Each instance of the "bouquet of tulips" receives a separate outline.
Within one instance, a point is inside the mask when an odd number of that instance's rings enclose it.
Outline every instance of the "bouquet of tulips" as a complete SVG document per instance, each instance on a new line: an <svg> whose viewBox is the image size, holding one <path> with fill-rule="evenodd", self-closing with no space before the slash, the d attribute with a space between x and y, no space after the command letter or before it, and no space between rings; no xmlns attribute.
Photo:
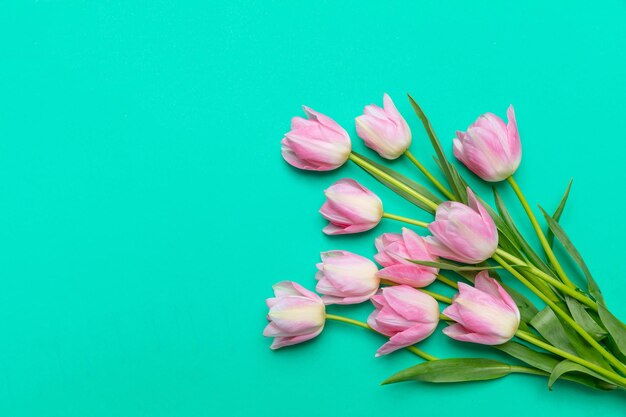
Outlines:
<svg viewBox="0 0 626 417"><path fill-rule="evenodd" d="M396 193L435 217L430 223L385 212L379 197L353 179L341 179L325 190L326 200L319 212L330 222L323 231L330 235L359 233L376 227L383 218L406 223L399 233L386 233L375 239L376 262L345 250L322 252L313 292L294 282L284 281L273 286L275 297L267 299L269 323L263 335L273 337L272 350L310 340L321 333L328 319L366 328L387 338L375 356L386 355L405 348L424 360L389 377L384 384L413 380L440 383L497 379L512 373L546 376L550 388L558 378L602 390L626 389L626 326L610 312L588 268L559 222L570 191L570 183L557 209L551 214L540 208L546 226L544 230L513 176L521 161L521 145L513 106L507 110L508 124L492 113L482 115L464 132L458 131L453 143L454 156L482 180L493 183L506 181L518 198L543 249L538 253L521 233L494 186L494 209L475 193L446 156L422 108L409 96L412 107L421 121L434 148L436 161L446 182L440 182L409 150L412 138L410 128L387 94L383 97L383 108L373 104L365 107L364 114L356 118L356 133L381 158L392 160L404 155L416 166L432 189L352 150L350 135L329 117L304 106L307 118L295 117L282 142L282 155L291 166L310 171L335 170L350 160ZM505 354L506 361L483 358L438 358L415 346L435 332L440 321L447 323L442 333L455 340L489 346ZM326 312L326 306L368 302L374 307L366 323ZM555 244L562 245L566 253L581 269L574 280L567 274L553 249ZM426 288L436 280L455 289L453 299ZM537 306L509 284L516 279L542 303Z"/></svg>

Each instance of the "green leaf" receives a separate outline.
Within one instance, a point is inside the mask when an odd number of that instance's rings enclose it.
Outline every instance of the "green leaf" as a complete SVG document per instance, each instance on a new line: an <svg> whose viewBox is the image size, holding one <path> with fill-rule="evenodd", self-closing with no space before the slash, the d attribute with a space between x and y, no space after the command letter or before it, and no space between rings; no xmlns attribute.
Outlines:
<svg viewBox="0 0 626 417"><path fill-rule="evenodd" d="M514 239L532 263L544 272L553 275L553 273L546 263L539 257L519 231L515 223L505 205L504 202L497 191L494 186L493 190L495 203L502 219L511 231Z"/></svg>
<svg viewBox="0 0 626 417"><path fill-rule="evenodd" d="M571 188L573 182L573 178L569 182L565 192L557 208L552 217L556 222L559 222L567 201ZM549 243L552 248L553 246L554 238L554 234L550 228L549 229L546 236Z"/></svg>
<svg viewBox="0 0 626 417"><path fill-rule="evenodd" d="M459 201L463 201L463 193L464 189L460 190L459 191L456 179L454 178L448 161L431 124L424 112L415 100L409 94L408 96L409 100L414 110L424 127L438 158L441 162L441 167L444 175L454 194Z"/></svg>
<svg viewBox="0 0 626 417"><path fill-rule="evenodd" d="M401 174L394 170L376 162L358 153L353 151L354 154L392 177L437 204L441 204L442 200L422 185ZM434 213L433 208L425 204L413 196L400 189L386 180L379 176L374 172L369 171L367 168L363 167L366 171L380 182L407 200L421 208L431 213Z"/></svg>
<svg viewBox="0 0 626 417"><path fill-rule="evenodd" d="M592 362L607 369L611 369L610 366L598 351L591 346L577 333L570 328L569 325L563 323L549 307L546 307L531 320L531 325L549 342L554 346L575 355L583 357ZM567 307L560 302L559 308L567 311Z"/></svg>
<svg viewBox="0 0 626 417"><path fill-rule="evenodd" d="M538 331L540 335L554 346L572 354L577 354L569 339L564 327L550 307L544 307L529 323Z"/></svg>
<svg viewBox="0 0 626 417"><path fill-rule="evenodd" d="M598 312L600 319L612 338L616 347L622 355L626 355L626 326L620 321L602 304L598 302Z"/></svg>
<svg viewBox="0 0 626 417"><path fill-rule="evenodd" d="M552 369L559 363L560 359L553 355L536 351L524 345L514 341L510 341L500 345L493 346L497 349L538 369L548 372L552 372Z"/></svg>
<svg viewBox="0 0 626 417"><path fill-rule="evenodd" d="M587 280L590 294L599 302L603 301L602 295L589 270L582 257L558 222L551 217L543 208L539 207L545 218L550 229L554 233L555 237L559 240L570 256L579 266L582 270Z"/></svg>
<svg viewBox="0 0 626 417"><path fill-rule="evenodd" d="M582 270L587 280L589 293L594 297L598 305L598 312L600 320L613 339L616 346L623 355L626 355L626 326L609 311L606 307L604 299L599 287L592 276L590 271L580 254L560 225L553 219L540 207L541 210L555 236L561 243L571 257L579 266Z"/></svg>
<svg viewBox="0 0 626 417"><path fill-rule="evenodd" d="M572 372L582 373L593 377L598 380L598 388L610 390L617 387L609 380L595 372L577 363L567 360L563 360L554 367L549 378L548 386L551 391L554 382L564 374Z"/></svg>
<svg viewBox="0 0 626 417"><path fill-rule="evenodd" d="M587 311L583 304L566 295L565 299L574 320L588 333L596 340L601 340L606 337L607 333Z"/></svg>
<svg viewBox="0 0 626 417"><path fill-rule="evenodd" d="M461 271L478 271L496 269L501 269L500 266L471 265L453 264L454 263L426 261L407 259L409 261L416 264L421 265L432 267L444 270L448 270L460 272Z"/></svg>
<svg viewBox="0 0 626 417"><path fill-rule="evenodd" d="M529 365L545 372L552 373L553 369L561 362L561 359L550 354L536 351L524 345L514 341L510 341L504 344L493 347ZM565 379L574 382L597 389L610 390L617 388L612 384L608 384L603 380L598 379L590 375L575 373L567 375L562 375L562 379Z"/></svg>
<svg viewBox="0 0 626 417"><path fill-rule="evenodd" d="M383 385L414 380L436 383L444 383L474 381L497 379L505 376L511 373L511 366L505 363L489 359L475 358L454 358L452 359L443 359L425 362L399 372L384 381Z"/></svg>

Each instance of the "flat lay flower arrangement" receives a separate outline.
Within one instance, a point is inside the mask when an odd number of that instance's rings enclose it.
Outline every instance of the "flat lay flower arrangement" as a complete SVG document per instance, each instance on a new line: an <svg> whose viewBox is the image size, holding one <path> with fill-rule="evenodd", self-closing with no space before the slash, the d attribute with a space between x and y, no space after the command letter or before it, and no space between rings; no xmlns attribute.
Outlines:
<svg viewBox="0 0 626 417"><path fill-rule="evenodd" d="M535 213L513 177L523 154L513 106L507 110L507 123L493 113L483 114L464 131L458 131L452 144L455 157L480 179L493 184L493 207L473 191L452 162L448 160L434 130L420 106L409 96L410 103L421 121L432 144L443 181L439 181L409 150L412 139L410 127L387 94L383 96L383 107L369 104L356 120L356 134L385 161L406 157L417 167L419 179L411 179L352 150L352 141L347 131L327 116L304 106L306 118L295 117L282 142L282 155L291 166L310 171L333 171L350 160L381 183L435 218L430 223L385 212L380 197L353 179L342 179L325 189L326 200L319 212L329 223L323 230L327 235L352 234L374 229L384 218L406 223L397 233L385 233L374 240L377 253L372 260L341 249L322 253L317 268L315 292L291 280L274 284L274 297L266 300L269 310L264 336L273 338L272 350L298 344L320 335L329 319L374 331L386 339L375 355L387 355L404 348L421 358L418 364L390 376L383 384L414 380L441 383L498 379L514 373L544 376L550 388L559 378L599 390L626 390L626 326L611 313L593 276L559 221L568 199L571 182L554 212L540 209ZM419 348L419 342L431 336L443 320L443 334L460 342L479 344L503 352L509 361L484 358L439 358ZM499 182L506 182L515 193L536 235L527 237L521 233L496 189ZM327 306L367 303L373 306L366 323L326 312ZM553 250L559 244L580 269L568 275ZM436 280L452 288L456 294L452 299L427 288ZM525 291L514 290L509 284L517 280ZM542 249L537 251L528 243L537 239ZM533 304L525 295L534 294L540 305Z"/></svg>

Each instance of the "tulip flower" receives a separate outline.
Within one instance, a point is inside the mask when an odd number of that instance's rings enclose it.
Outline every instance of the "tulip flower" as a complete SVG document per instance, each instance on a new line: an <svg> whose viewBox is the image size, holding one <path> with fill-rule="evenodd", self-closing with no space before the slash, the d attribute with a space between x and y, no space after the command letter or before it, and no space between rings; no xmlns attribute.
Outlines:
<svg viewBox="0 0 626 417"><path fill-rule="evenodd" d="M402 155L409 147L411 143L411 132L407 123L397 109L389 96L385 93L383 97L383 109L374 104L365 107L364 114L356 118L356 128L358 136L364 140L366 145L375 151L382 157L388 159L395 159Z"/></svg>
<svg viewBox="0 0 626 417"><path fill-rule="evenodd" d="M428 226L433 236L425 238L431 253L441 257L469 264L476 264L484 261L494 254L498 246L498 233L495 223L487 211L477 199L469 187L467 191L469 206L458 202L444 202L437 208L434 222Z"/></svg>
<svg viewBox="0 0 626 417"><path fill-rule="evenodd" d="M319 211L322 216L330 222L323 230L324 233L331 235L357 233L372 229L379 223L383 215L383 208L381 200L372 192L355 181L351 179L341 179L324 191L327 199Z"/></svg>
<svg viewBox="0 0 626 417"><path fill-rule="evenodd" d="M428 247L423 237L419 236L413 231L404 227L401 234L395 233L387 233L382 235L375 240L375 245L378 252L374 257L379 264L384 267L378 274L379 277L398 284L405 284L414 287L426 287L436 279L439 269L416 264L407 260L434 261L440 260L428 251Z"/></svg>
<svg viewBox="0 0 626 417"><path fill-rule="evenodd" d="M267 317L270 322L263 331L263 335L267 337L275 337L270 349L277 349L285 346L297 344L313 338L322 332L325 322L325 305L318 295L291 281L283 281L273 286L275 297L265 300L270 310Z"/></svg>
<svg viewBox="0 0 626 417"><path fill-rule="evenodd" d="M360 303L369 299L375 294L379 286L380 280L377 276L378 268L371 260L347 251L337 250L321 253L322 262L317 264L318 271L316 275L317 282L316 291L322 294L322 299L326 305L333 304L353 304Z"/></svg>
<svg viewBox="0 0 626 417"><path fill-rule="evenodd" d="M473 172L485 181L494 182L501 181L511 176L518 168L521 160L522 150L513 107L512 105L507 109L508 125L497 116L491 113L487 113L481 116L465 132L457 131L457 137L454 141L454 155Z"/></svg>
<svg viewBox="0 0 626 417"><path fill-rule="evenodd" d="M308 118L294 117L291 124L291 131L287 133L282 141L282 154L285 160L293 166L304 170L323 171L333 170L343 165L347 160L351 152L351 142L348 133L332 119L305 106L304 110Z"/></svg>
<svg viewBox="0 0 626 417"><path fill-rule="evenodd" d="M377 357L414 344L425 339L433 333L439 321L439 308L435 299L428 295L406 285L383 287L378 295L373 296L371 300L376 309L368 318L368 325L378 332L391 338L376 353Z"/></svg>
<svg viewBox="0 0 626 417"><path fill-rule="evenodd" d="M443 332L453 339L487 345L498 345L506 342L514 336L520 323L520 313L517 306L511 297L496 280L490 277L487 271L483 271L476 275L474 286L459 282L459 293L455 296L451 305L444 310L443 314L457 322L445 328Z"/></svg>

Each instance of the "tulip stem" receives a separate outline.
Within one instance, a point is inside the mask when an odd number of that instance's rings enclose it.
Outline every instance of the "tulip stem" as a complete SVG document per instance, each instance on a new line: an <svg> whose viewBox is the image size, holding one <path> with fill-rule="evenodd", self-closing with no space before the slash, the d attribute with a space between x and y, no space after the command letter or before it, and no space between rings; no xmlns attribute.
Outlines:
<svg viewBox="0 0 626 417"><path fill-rule="evenodd" d="M440 274L438 275L437 276L437 280L455 289L458 289L458 284L452 280Z"/></svg>
<svg viewBox="0 0 626 417"><path fill-rule="evenodd" d="M447 304L451 304L452 303L452 299L448 297L441 295L437 293L420 288L418 288L419 291L430 296L435 299L442 302Z"/></svg>
<svg viewBox="0 0 626 417"><path fill-rule="evenodd" d="M378 334L383 334L378 332L367 324L362 322L338 315L330 314L326 314L326 319L333 320L346 323L360 327L371 331ZM430 361L437 360L438 358L427 353L419 349L414 346L408 346L404 348L425 360Z"/></svg>
<svg viewBox="0 0 626 417"><path fill-rule="evenodd" d="M619 375L584 359L555 347L536 338L531 334L521 330L517 330L516 335L517 337L545 350L577 363L588 368L593 371L622 386L626 386L626 378Z"/></svg>
<svg viewBox="0 0 626 417"><path fill-rule="evenodd" d="M570 287L571 289L576 290L576 286L570 281L556 257L536 217L529 205L523 193L514 178L510 176L507 181L517 196L525 211L529 218L532 225L549 260L553 266L557 274L566 286Z"/></svg>
<svg viewBox="0 0 626 417"><path fill-rule="evenodd" d="M389 213L385 212L382 217L389 219L398 221L417 226L424 228L428 227L429 223L424 222L405 217L396 215Z"/></svg>
<svg viewBox="0 0 626 417"><path fill-rule="evenodd" d="M622 372L626 372L626 366L622 363L613 355L603 347L590 335L571 317L564 311L553 301L533 285L521 274L505 261L498 255L494 253L493 259L501 265L541 299L553 310L555 314L559 316L573 329L605 358L613 365Z"/></svg>
<svg viewBox="0 0 626 417"><path fill-rule="evenodd" d="M510 254L499 248L496 251L497 254L511 262L516 264L511 266L518 266L530 268L530 273L545 281L562 292L586 305L596 311L598 310L597 304L582 293L573 289L539 269Z"/></svg>
<svg viewBox="0 0 626 417"><path fill-rule="evenodd" d="M455 196L424 167L413 155L409 150L406 150L404 154L430 181L438 190L450 200L455 200Z"/></svg>
<svg viewBox="0 0 626 417"><path fill-rule="evenodd" d="M395 187L412 196L436 212L438 205L432 201L405 184L361 158L353 153L350 153L349 159L371 174L374 174Z"/></svg>

